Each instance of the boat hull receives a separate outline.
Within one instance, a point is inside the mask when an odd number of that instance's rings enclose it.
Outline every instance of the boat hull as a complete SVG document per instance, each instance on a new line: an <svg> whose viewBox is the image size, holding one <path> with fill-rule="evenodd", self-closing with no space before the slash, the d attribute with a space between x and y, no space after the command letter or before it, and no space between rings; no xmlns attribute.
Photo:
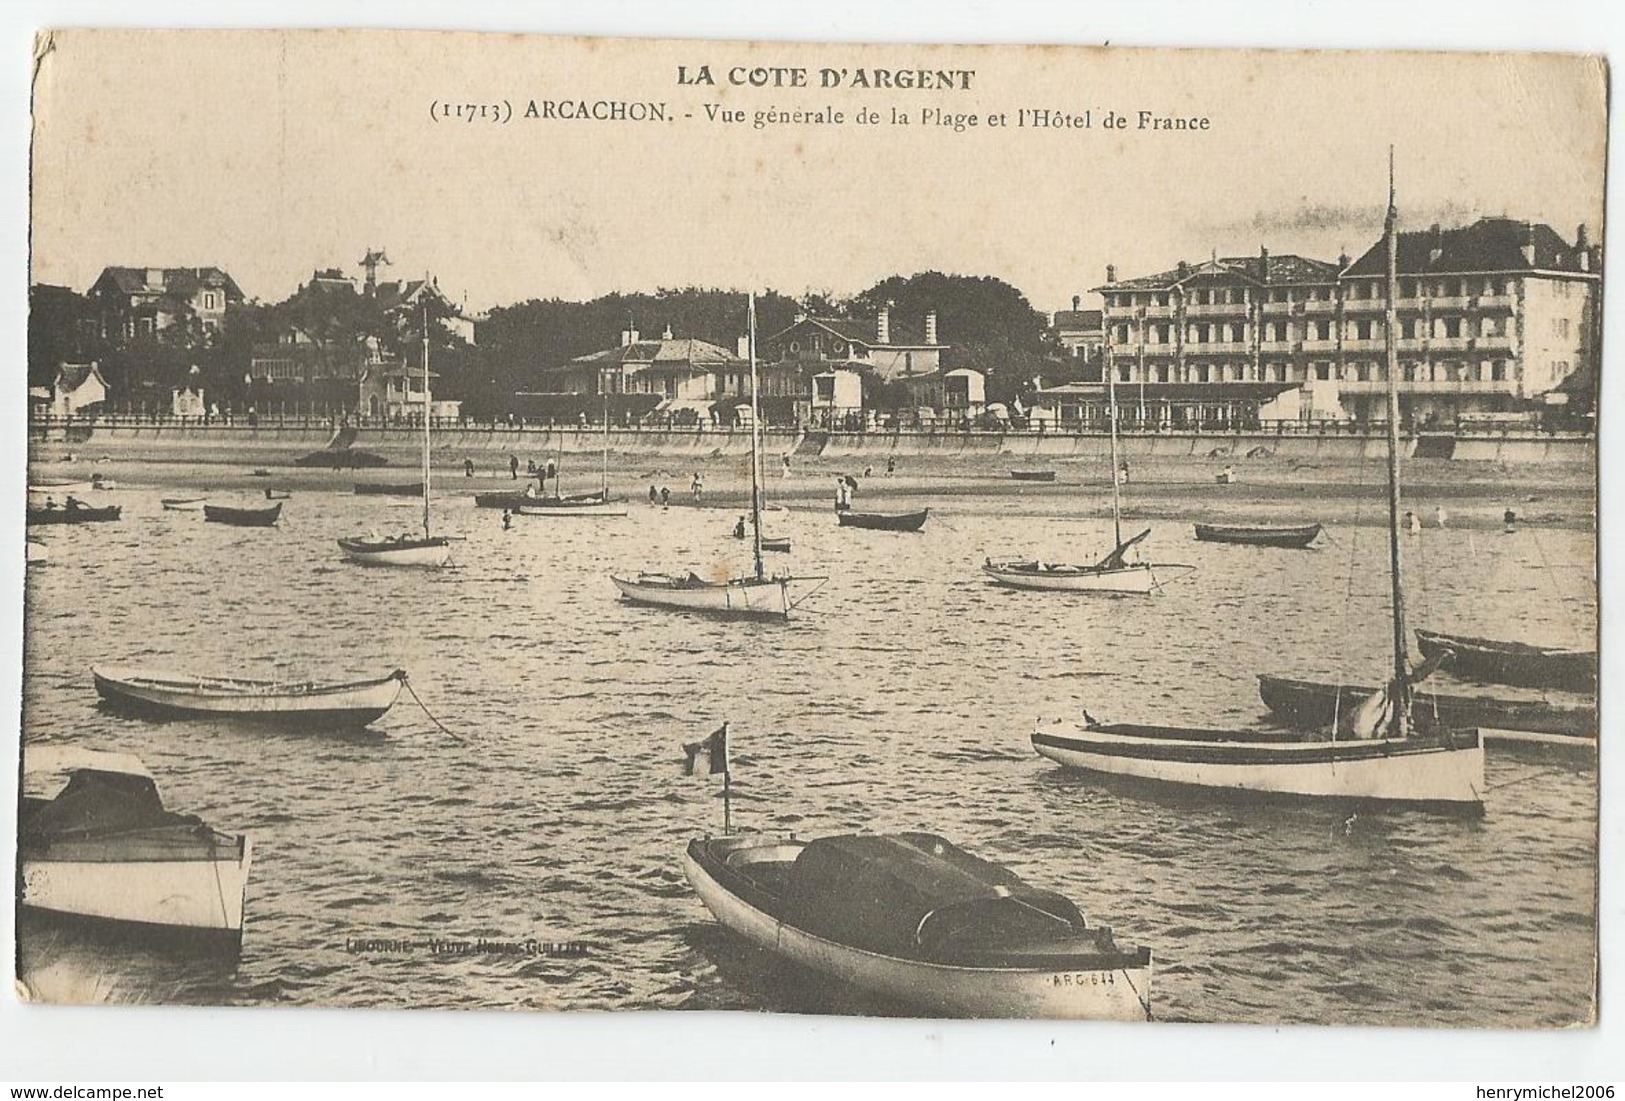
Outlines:
<svg viewBox="0 0 1625 1101"><path fill-rule="evenodd" d="M598 498L580 500L543 498L530 500L518 505L518 512L525 516L541 516L561 518L624 517L629 514L627 503L623 500L605 500Z"/></svg>
<svg viewBox="0 0 1625 1101"><path fill-rule="evenodd" d="M1042 570L1017 568L1009 564L990 563L983 566L983 572L999 583L1010 587L1038 591L1099 593L1104 594L1149 594L1156 584L1151 564L1136 564L1114 569L1101 570L1086 566L1068 570Z"/></svg>
<svg viewBox="0 0 1625 1101"><path fill-rule="evenodd" d="M847 511L841 511L836 514L840 526L868 530L907 532L917 532L922 528L929 514L929 508L914 513L894 514L863 513Z"/></svg>
<svg viewBox="0 0 1625 1101"><path fill-rule="evenodd" d="M1490 728L1546 734L1588 741L1596 740L1597 716L1593 707L1555 705L1544 701L1523 701L1429 693L1413 693L1413 715L1435 717L1438 724L1449 728ZM1260 674L1258 678L1261 699L1278 718L1293 725L1314 729L1329 729L1335 721L1349 717L1378 689L1370 686L1354 686L1297 680Z"/></svg>
<svg viewBox="0 0 1625 1101"><path fill-rule="evenodd" d="M631 577L612 575L611 579L626 600L634 603L720 615L787 619L794 605L790 593L791 579L736 579L723 583L688 583L661 575L642 575Z"/></svg>
<svg viewBox="0 0 1625 1101"><path fill-rule="evenodd" d="M52 509L28 507L26 511L26 522L31 525L70 524L118 521L121 517L121 506L68 508L60 507Z"/></svg>
<svg viewBox="0 0 1625 1101"><path fill-rule="evenodd" d="M1322 530L1321 525L1315 524L1296 527L1248 527L1195 524L1195 536L1198 541L1292 549L1305 549L1318 538Z"/></svg>
<svg viewBox="0 0 1625 1101"><path fill-rule="evenodd" d="M1472 637L1450 635L1418 629L1415 633L1422 656L1431 658L1449 649L1454 655L1453 660L1443 668L1453 676L1489 682L1539 688L1554 688L1594 694L1597 684L1597 653L1549 649Z"/></svg>
<svg viewBox="0 0 1625 1101"><path fill-rule="evenodd" d="M720 923L757 946L797 964L862 989L910 1003L937 1014L970 1017L1146 1020L1150 997L1150 966L1108 970L1064 971L962 967L909 960L839 944L791 926L728 890L690 851L684 851L683 870L695 892Z"/></svg>
<svg viewBox="0 0 1625 1101"><path fill-rule="evenodd" d="M112 708L153 717L225 717L260 722L331 726L364 726L383 716L396 703L405 675L347 684L278 691L279 686L266 682L213 680L174 674L116 669L92 669L97 692Z"/></svg>
<svg viewBox="0 0 1625 1101"><path fill-rule="evenodd" d="M1139 781L1226 793L1413 807L1471 815L1481 814L1485 787L1483 747L1476 730L1450 740L1430 738L1330 741L1279 739L1239 741L1226 738L1223 732L1124 727L1073 727L1035 730L1031 740L1037 753L1067 767Z"/></svg>
<svg viewBox="0 0 1625 1101"><path fill-rule="evenodd" d="M1032 482L1052 482L1056 480L1057 472L1052 470L1010 470L1012 480Z"/></svg>
<svg viewBox="0 0 1625 1101"><path fill-rule="evenodd" d="M161 504L164 509L172 511L204 511L206 498L197 497L195 498L167 498L161 499Z"/></svg>
<svg viewBox="0 0 1625 1101"><path fill-rule="evenodd" d="M347 557L359 564L370 566L416 567L434 568L448 565L452 552L449 540L433 538L426 540L405 540L393 543L384 541L341 539L337 542Z"/></svg>
<svg viewBox="0 0 1625 1101"><path fill-rule="evenodd" d="M241 934L247 881L251 863L251 845L247 837L239 837L212 857L176 860L119 860L67 859L52 853L21 852L21 905L37 912L98 920L156 929Z"/></svg>
<svg viewBox="0 0 1625 1101"><path fill-rule="evenodd" d="M424 496L424 483L354 483L354 492L357 495L420 497Z"/></svg>
<svg viewBox="0 0 1625 1101"><path fill-rule="evenodd" d="M215 505L205 505L203 509L205 521L243 527L273 527L279 519L282 506L280 502L268 508L239 508Z"/></svg>

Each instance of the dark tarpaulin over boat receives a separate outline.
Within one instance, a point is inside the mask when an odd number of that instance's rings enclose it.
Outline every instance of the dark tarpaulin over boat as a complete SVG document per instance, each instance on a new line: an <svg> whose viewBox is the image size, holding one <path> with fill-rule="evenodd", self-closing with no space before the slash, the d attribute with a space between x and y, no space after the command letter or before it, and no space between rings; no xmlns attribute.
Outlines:
<svg viewBox="0 0 1625 1101"><path fill-rule="evenodd" d="M26 841L41 841L83 839L132 831L201 824L198 818L169 811L164 808L154 781L150 777L92 770L79 770L72 773L66 785L58 795L24 818L20 825L20 837Z"/></svg>
<svg viewBox="0 0 1625 1101"><path fill-rule="evenodd" d="M1103 570L1114 570L1124 568L1126 552L1131 548L1148 537L1152 529L1148 528L1122 543L1096 564L1096 569Z"/></svg>
<svg viewBox="0 0 1625 1101"><path fill-rule="evenodd" d="M882 953L906 956L959 953L975 946L955 944L955 933L970 927L983 936L990 923L1025 926L1030 935L1033 922L1058 931L1083 929L1084 921L1076 906L1062 895L1034 888L1006 869L969 854L941 837L921 833L827 837L809 842L797 858L788 878L787 909L797 926L830 940ZM1010 911L1008 923L999 911Z"/></svg>

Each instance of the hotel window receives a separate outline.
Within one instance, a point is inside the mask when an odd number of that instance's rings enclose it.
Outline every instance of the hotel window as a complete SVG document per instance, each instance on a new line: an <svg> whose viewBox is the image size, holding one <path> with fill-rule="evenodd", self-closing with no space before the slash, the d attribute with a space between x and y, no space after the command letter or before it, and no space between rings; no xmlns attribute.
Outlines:
<svg viewBox="0 0 1625 1101"><path fill-rule="evenodd" d="M1493 361L1492 370L1492 377L1493 381L1506 381L1506 360L1498 360Z"/></svg>
<svg viewBox="0 0 1625 1101"><path fill-rule="evenodd" d="M213 311L219 309L219 293L212 291L208 291L203 294L203 309Z"/></svg>
<svg viewBox="0 0 1625 1101"><path fill-rule="evenodd" d="M1156 297L1156 301L1157 305L1165 307L1169 305L1170 301L1170 295L1166 292L1161 292Z"/></svg>
<svg viewBox="0 0 1625 1101"><path fill-rule="evenodd" d="M1370 320L1362 319L1355 322L1355 338L1361 340L1368 340L1372 339L1373 326Z"/></svg>
<svg viewBox="0 0 1625 1101"><path fill-rule="evenodd" d="M1330 320L1318 320L1313 323L1315 336L1314 338L1320 340L1328 340L1332 339L1332 324Z"/></svg>
<svg viewBox="0 0 1625 1101"><path fill-rule="evenodd" d="M1417 283L1416 279L1406 279L1399 282L1399 292L1401 297L1410 298L1416 297Z"/></svg>

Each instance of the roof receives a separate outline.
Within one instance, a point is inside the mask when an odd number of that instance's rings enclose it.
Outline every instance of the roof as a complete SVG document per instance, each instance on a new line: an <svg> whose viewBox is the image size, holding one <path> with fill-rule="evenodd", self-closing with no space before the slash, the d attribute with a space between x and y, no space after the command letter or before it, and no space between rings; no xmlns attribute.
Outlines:
<svg viewBox="0 0 1625 1101"><path fill-rule="evenodd" d="M59 368L55 382L56 389L60 392L78 391L93 375L106 390L106 381L100 373L98 365L93 362L86 364L62 364Z"/></svg>
<svg viewBox="0 0 1625 1101"><path fill-rule="evenodd" d="M846 341L872 348L894 348L905 349L944 348L948 345L894 339L902 335L912 336L918 330L923 342L923 318L916 330L909 319L893 313L888 320L888 341L883 343L878 340L878 318L874 320L803 316L784 329L766 338L767 342L776 341L800 327L809 325L821 328Z"/></svg>
<svg viewBox="0 0 1625 1101"><path fill-rule="evenodd" d="M78 771L101 771L154 779L152 774L134 754L89 750L77 746L59 745L26 746L23 755L23 794L41 798L52 798L67 781L71 774Z"/></svg>
<svg viewBox="0 0 1625 1101"><path fill-rule="evenodd" d="M688 365L700 367L736 366L747 362L720 346L695 338L641 340L576 357L569 361L565 368L576 368L592 366L677 366Z"/></svg>
<svg viewBox="0 0 1625 1101"><path fill-rule="evenodd" d="M1088 331L1099 330L1103 328L1103 310L1067 310L1054 313L1053 328L1059 329Z"/></svg>
<svg viewBox="0 0 1625 1101"><path fill-rule="evenodd" d="M1187 264L1182 272L1179 267L1151 275L1109 283L1090 289L1096 293L1112 293L1122 291L1167 289L1201 279L1220 278L1226 280L1241 279L1255 285L1336 283L1340 268L1335 264L1293 254L1270 255L1220 257L1197 264Z"/></svg>
<svg viewBox="0 0 1625 1101"><path fill-rule="evenodd" d="M1571 245L1547 224L1509 219L1485 217L1469 226L1444 229L1434 226L1426 230L1399 233L1397 248L1397 269L1402 274L1557 271L1580 272L1578 247ZM1343 273L1350 276L1383 276L1386 271L1385 243L1381 238ZM1528 244L1534 247L1532 260L1525 256L1523 250Z"/></svg>
<svg viewBox="0 0 1625 1101"><path fill-rule="evenodd" d="M1263 382L1234 381L1213 383L1119 383L1116 388L1119 405L1136 404L1142 394L1149 400L1269 400L1287 391L1301 389L1301 384L1293 382ZM1084 383L1074 382L1036 391L1033 402L1040 402L1047 398L1075 398L1098 399L1108 397L1110 387L1105 383Z"/></svg>
<svg viewBox="0 0 1625 1101"><path fill-rule="evenodd" d="M132 267L108 266L92 286L93 291L105 283L120 294L129 295L148 293L186 298L205 287L224 290L227 301L242 301L245 296L230 275L217 267L155 269ZM147 283L147 277L150 270L162 271L163 282L161 286Z"/></svg>

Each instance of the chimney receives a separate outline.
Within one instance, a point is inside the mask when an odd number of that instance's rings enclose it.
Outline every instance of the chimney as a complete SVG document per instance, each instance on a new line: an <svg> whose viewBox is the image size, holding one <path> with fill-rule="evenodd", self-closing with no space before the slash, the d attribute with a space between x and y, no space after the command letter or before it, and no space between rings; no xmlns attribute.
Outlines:
<svg viewBox="0 0 1625 1101"><path fill-rule="evenodd" d="M1340 270L1346 270L1350 265L1351 259L1345 250L1339 253L1338 264Z"/></svg>
<svg viewBox="0 0 1625 1101"><path fill-rule="evenodd" d="M890 302L880 308L877 320L877 345L890 345L889 311Z"/></svg>
<svg viewBox="0 0 1625 1101"><path fill-rule="evenodd" d="M145 282L146 286L154 288L163 288L166 283L164 268L147 268L145 274Z"/></svg>
<svg viewBox="0 0 1625 1101"><path fill-rule="evenodd" d="M750 342L748 334L742 334L737 337L736 344L736 357L741 360L745 360L749 358L750 354Z"/></svg>
<svg viewBox="0 0 1625 1101"><path fill-rule="evenodd" d="M1106 281L1108 284L1117 282L1117 270L1114 264L1108 264L1106 268Z"/></svg>
<svg viewBox="0 0 1625 1101"><path fill-rule="evenodd" d="M621 331L621 346L626 347L638 342L640 338L640 333L634 328L629 328Z"/></svg>
<svg viewBox="0 0 1625 1101"><path fill-rule="evenodd" d="M934 345L938 343L937 320L937 314L933 309L925 314L925 332L924 343L928 345Z"/></svg>
<svg viewBox="0 0 1625 1101"><path fill-rule="evenodd" d="M1592 269L1591 258L1591 252L1587 227L1583 222L1577 227L1576 238L1576 258L1579 270L1583 272L1588 272Z"/></svg>
<svg viewBox="0 0 1625 1101"><path fill-rule="evenodd" d="M1535 267L1535 225L1532 221L1527 227L1527 239L1521 250L1525 263L1531 267Z"/></svg>
<svg viewBox="0 0 1625 1101"><path fill-rule="evenodd" d="M1078 312L1081 310L1081 296L1075 294L1072 298L1072 312Z"/></svg>
<svg viewBox="0 0 1625 1101"><path fill-rule="evenodd" d="M661 339L665 341L669 341L673 339L673 331L671 326L669 323L665 326Z"/></svg>
<svg viewBox="0 0 1625 1101"><path fill-rule="evenodd" d="M1436 222L1430 226L1429 232L1430 236L1429 264L1436 263L1442 255L1442 233L1440 223Z"/></svg>
<svg viewBox="0 0 1625 1101"><path fill-rule="evenodd" d="M1259 258L1260 280L1265 283L1270 282L1269 257L1269 253L1266 247L1261 246L1260 251Z"/></svg>
<svg viewBox="0 0 1625 1101"><path fill-rule="evenodd" d="M1181 260L1177 266L1177 274L1179 279L1183 280L1189 275L1190 269L1188 262Z"/></svg>

